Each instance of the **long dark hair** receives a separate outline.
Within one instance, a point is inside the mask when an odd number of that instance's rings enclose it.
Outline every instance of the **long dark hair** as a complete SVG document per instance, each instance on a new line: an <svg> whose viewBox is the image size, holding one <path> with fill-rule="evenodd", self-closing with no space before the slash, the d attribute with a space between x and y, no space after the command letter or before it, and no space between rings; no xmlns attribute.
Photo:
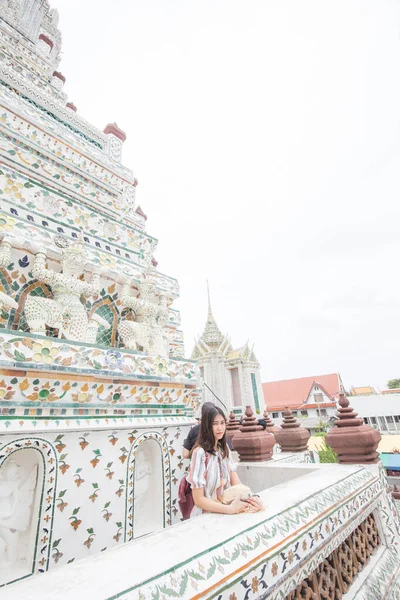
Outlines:
<svg viewBox="0 0 400 600"><path fill-rule="evenodd" d="M219 415L223 417L226 422L226 416L220 408L210 403L209 406L203 406L202 411L202 416L200 426L200 430L196 445L204 449L205 452L215 454L215 441L213 431L213 423L216 416ZM229 452L226 440L226 430L224 435L218 442L218 446L221 451L224 458L228 456Z"/></svg>

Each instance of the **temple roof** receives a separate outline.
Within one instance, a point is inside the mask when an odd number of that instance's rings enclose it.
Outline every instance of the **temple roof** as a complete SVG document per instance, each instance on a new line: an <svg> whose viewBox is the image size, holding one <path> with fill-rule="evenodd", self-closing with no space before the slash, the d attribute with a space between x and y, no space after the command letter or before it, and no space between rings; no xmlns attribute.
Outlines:
<svg viewBox="0 0 400 600"><path fill-rule="evenodd" d="M197 359L211 352L220 352L223 354L232 349L228 337L222 334L215 320L211 307L209 288L207 281L208 301L208 311L206 324L202 335L197 339L192 355L192 359Z"/></svg>
<svg viewBox="0 0 400 600"><path fill-rule="evenodd" d="M208 302L208 311L206 324L202 335L197 340L191 358L196 360L210 353L218 353L223 356L226 360L257 362L253 349L249 346L248 342L241 347L234 350L229 337L221 332L214 317L211 306L209 288L207 282Z"/></svg>
<svg viewBox="0 0 400 600"><path fill-rule="evenodd" d="M229 360L242 360L252 362L258 362L254 352L253 347L250 347L248 342L239 348L231 350L227 352L226 357Z"/></svg>

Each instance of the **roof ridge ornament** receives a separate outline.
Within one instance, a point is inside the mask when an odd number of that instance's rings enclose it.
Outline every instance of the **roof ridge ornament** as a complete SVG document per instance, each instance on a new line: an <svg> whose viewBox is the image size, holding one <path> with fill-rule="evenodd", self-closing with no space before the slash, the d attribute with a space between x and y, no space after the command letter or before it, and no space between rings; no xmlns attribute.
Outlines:
<svg viewBox="0 0 400 600"><path fill-rule="evenodd" d="M331 430L326 434L326 443L331 446L337 454L339 463L346 464L370 464L379 462L379 456L377 449L381 436L377 430L364 423L364 419L359 417L353 409L342 388L340 392L338 413L338 417Z"/></svg>

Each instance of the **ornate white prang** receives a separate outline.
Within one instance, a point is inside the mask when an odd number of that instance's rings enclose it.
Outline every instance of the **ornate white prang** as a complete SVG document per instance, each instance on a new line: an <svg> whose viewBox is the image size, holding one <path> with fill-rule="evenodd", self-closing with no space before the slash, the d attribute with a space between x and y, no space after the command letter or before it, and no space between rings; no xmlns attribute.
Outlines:
<svg viewBox="0 0 400 600"><path fill-rule="evenodd" d="M167 297L158 293L155 289L155 283L152 274L149 273L142 281L140 285L140 296L139 298L131 294L130 283L124 283L121 295L121 302L134 311L136 317L136 321L123 320L119 325L118 330L125 347L129 349L137 349L140 345L146 353L157 356L168 357L169 353L169 344L168 335L164 327L168 320L168 316Z"/></svg>
<svg viewBox="0 0 400 600"><path fill-rule="evenodd" d="M59 337L63 336L67 339L75 341L84 341L88 325L88 319L86 311L80 299L81 296L91 296L100 292L100 277L98 273L92 273L90 283L79 278L85 273L86 255L83 247L83 243L80 239L75 245L64 249L62 256L62 274L46 268L46 254L42 250L36 254L32 273L37 280L42 281L51 287L54 295L54 300L31 295L28 296L25 305L25 313L28 325L32 333L46 335L46 325L59 329Z"/></svg>
<svg viewBox="0 0 400 600"><path fill-rule="evenodd" d="M12 564L16 562L18 557L19 533L25 531L29 528L31 520L31 512L30 508L32 504L37 480L37 465L33 468L29 476L25 482L21 484L20 477L20 466L16 464L13 460L10 460L7 465L3 468L5 472L2 479L0 479L0 541L3 541L0 545L0 564L4 564L4 554L7 561ZM1 550L3 550L3 557L1 554Z"/></svg>

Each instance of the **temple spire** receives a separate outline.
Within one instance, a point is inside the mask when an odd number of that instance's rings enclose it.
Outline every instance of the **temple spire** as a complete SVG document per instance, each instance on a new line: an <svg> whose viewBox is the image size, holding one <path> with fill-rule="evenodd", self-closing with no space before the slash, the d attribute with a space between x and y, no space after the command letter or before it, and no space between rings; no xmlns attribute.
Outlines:
<svg viewBox="0 0 400 600"><path fill-rule="evenodd" d="M211 321L215 321L215 320L212 313L210 298L209 282L207 278L207 286L208 304L208 311L207 322Z"/></svg>
<svg viewBox="0 0 400 600"><path fill-rule="evenodd" d="M209 347L214 348L218 347L224 339L224 337L218 327L212 312L211 306L209 284L208 279L207 282L208 308L207 322L203 333L200 339L205 342Z"/></svg>

